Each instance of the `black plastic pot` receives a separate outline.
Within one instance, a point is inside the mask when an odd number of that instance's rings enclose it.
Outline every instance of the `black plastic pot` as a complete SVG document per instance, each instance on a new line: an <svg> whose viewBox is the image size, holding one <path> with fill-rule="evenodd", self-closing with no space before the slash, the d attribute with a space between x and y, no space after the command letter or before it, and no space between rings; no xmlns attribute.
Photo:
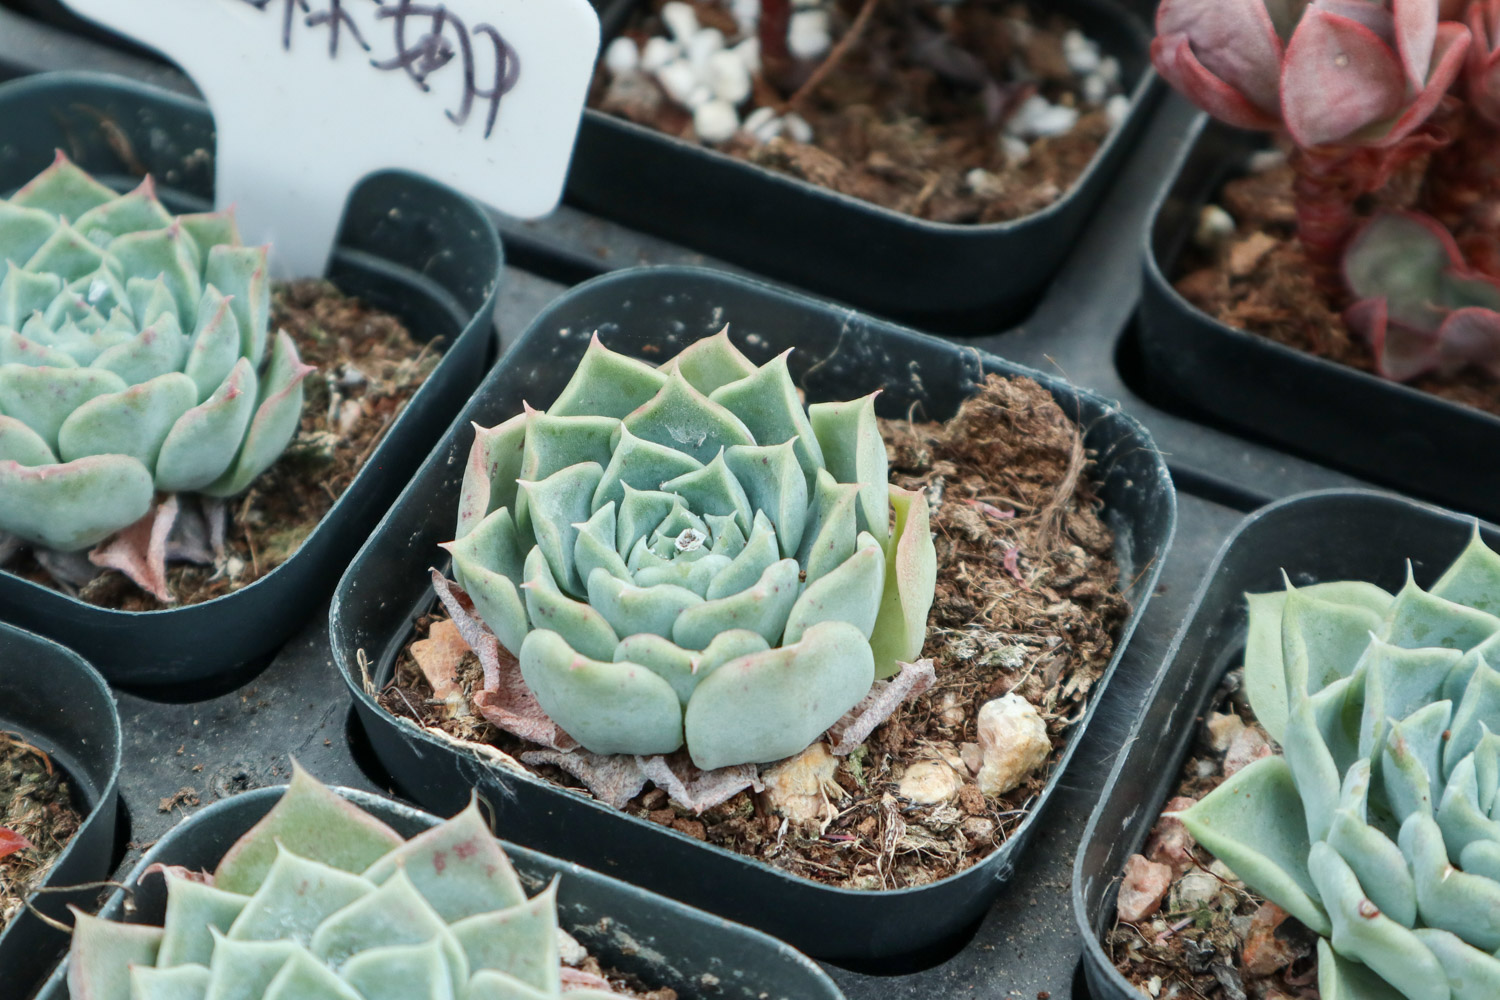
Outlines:
<svg viewBox="0 0 1500 1000"><path fill-rule="evenodd" d="M1140 316L1140 342L1151 387L1215 419L1364 478L1490 518L1500 517L1500 466L1474 457L1500 447L1500 418L1225 325L1188 303L1172 285L1179 257L1193 234L1200 210L1257 145L1255 139L1201 116L1190 132L1173 175L1162 186L1146 238L1144 287Z"/></svg>
<svg viewBox="0 0 1500 1000"><path fill-rule="evenodd" d="M0 618L63 640L89 658L111 682L143 688L191 684L253 663L278 647L321 603L356 548L482 377L490 345L502 258L498 236L488 217L474 202L452 190L412 174L384 171L365 180L350 196L328 277L345 291L400 317L418 339L440 338L445 357L392 424L351 485L289 560L251 585L215 600L181 608L136 613L99 608L0 570ZM139 181L130 167L142 167L157 178L160 197L178 211L202 210L211 201L214 136L210 111L199 102L131 81L71 72L30 78L0 86L0 191L12 190L45 167L58 147L105 182L124 188Z"/></svg>
<svg viewBox="0 0 1500 1000"><path fill-rule="evenodd" d="M44 638L0 623L0 730L15 733L48 755L68 777L82 823L40 884L44 890L105 879L113 864L116 842L117 787L122 745L120 722L113 699L103 678L78 655ZM0 932L0 997L24 997L65 947L68 937L23 908ZM99 896L97 888L74 893L40 892L30 902L49 917L66 920L68 902L82 906Z"/></svg>
<svg viewBox="0 0 1500 1000"><path fill-rule="evenodd" d="M748 269L851 304L859 308L933 330L970 333L1002 329L1028 312L1067 254L1101 194L1115 174L1154 97L1146 23L1112 0L1064 0L1044 7L1069 15L1119 61L1132 101L1129 116L1106 140L1085 172L1062 198L1042 211L1015 221L982 225L959 225L926 221L865 202L595 110L585 112L564 197L571 204ZM617 32L640 0L617 0L604 15L605 39Z"/></svg>
<svg viewBox="0 0 1500 1000"><path fill-rule="evenodd" d="M1037 830L1037 816L1056 787L1148 599L1175 524L1175 496L1164 464L1144 429L1105 400L1002 360L745 279L689 267L623 271L577 286L542 314L491 375L347 571L335 596L330 627L332 646L378 760L405 794L435 811L452 811L477 787L495 804L507 835L767 931L820 958L843 963L918 962L963 938L980 918ZM985 372L1028 375L1043 383L1086 430L1086 445L1098 452L1108 522L1117 534L1117 557L1135 611L1121 633L1119 648L1033 811L999 850L964 872L921 887L886 891L831 888L631 816L536 778L500 769L385 712L365 689L359 664L366 656L375 690L387 683L415 618L433 604L427 567L445 564L436 545L451 536L458 491L472 436L470 420L489 427L521 409L523 400L544 408L564 385L595 330L613 349L659 360L727 324L752 360L763 361L792 346L792 374L811 399L854 397L882 385L882 414L947 418Z"/></svg>
<svg viewBox="0 0 1500 1000"><path fill-rule="evenodd" d="M561 876L558 899L560 925L574 935L605 967L637 975L653 988L670 987L684 998L711 997L734 1000L843 1000L843 995L817 966L789 947L755 931L709 915L591 871L505 842L504 847L532 895L556 876ZM153 862L212 871L228 848L276 803L285 789L274 787L247 792L213 804L176 826L149 850L124 882L134 888L135 911L125 914L125 893L116 891L99 915L132 923L162 924L166 901L164 879L140 877ZM437 824L439 818L370 793L338 788L338 792L409 838ZM37 1000L66 1000L65 962L38 995Z"/></svg>
<svg viewBox="0 0 1500 1000"><path fill-rule="evenodd" d="M1408 558L1418 584L1429 587L1466 545L1475 520L1407 499L1371 491L1323 491L1291 497L1250 515L1226 542L1208 572L1141 715L1135 723L1085 831L1075 863L1072 889L1075 915L1084 939L1083 966L1093 1000L1139 1000L1139 994L1114 968L1100 941L1114 924L1117 884L1127 856L1139 851L1177 785L1200 723L1224 674L1242 662L1248 616L1244 593L1281 590L1283 568L1295 586L1335 580L1365 580L1395 592L1405 583ZM1500 547L1500 530L1481 525L1486 544Z"/></svg>

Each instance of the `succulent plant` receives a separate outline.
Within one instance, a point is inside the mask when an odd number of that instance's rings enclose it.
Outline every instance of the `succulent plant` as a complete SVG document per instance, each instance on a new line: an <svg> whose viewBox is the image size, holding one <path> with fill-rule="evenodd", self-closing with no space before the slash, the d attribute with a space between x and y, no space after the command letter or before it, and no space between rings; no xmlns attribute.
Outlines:
<svg viewBox="0 0 1500 1000"><path fill-rule="evenodd" d="M76 910L68 973L69 994L76 1000L446 1000L539 1000L562 997L555 882L529 901L513 868L473 803L459 815L408 841L298 768L286 793L263 819L231 847L208 882L168 867L164 926L111 922ZM568 990L569 1000L595 1000L614 995L593 989Z"/></svg>
<svg viewBox="0 0 1500 1000"><path fill-rule="evenodd" d="M1431 371L1449 375L1470 364L1500 378L1500 281L1470 269L1455 238L1436 220L1412 212L1385 212L1372 219L1351 241L1344 255L1344 278L1355 301L1344 314L1349 327L1366 339L1374 352L1378 373L1401 382Z"/></svg>
<svg viewBox="0 0 1500 1000"><path fill-rule="evenodd" d="M1339 581L1250 596L1250 619L1244 682L1255 715L1284 751L1243 768L1180 817L1190 832L1249 885L1320 935L1319 988L1324 1000L1467 1000L1500 996L1500 831L1500 677L1487 663L1500 657L1500 559L1475 533L1471 542L1429 591L1411 580L1394 596L1367 582Z"/></svg>
<svg viewBox="0 0 1500 1000"><path fill-rule="evenodd" d="M455 542L449 544L456 577L502 645L518 657L523 678L545 712L586 749L599 753L663 754L684 746L701 769L772 761L799 752L922 647L937 571L924 496L889 485L885 449L874 411L874 397L802 406L784 354L757 368L730 342L727 331L693 344L658 368L608 350L595 336L573 376L547 412L530 409L476 436L463 482Z"/></svg>
<svg viewBox="0 0 1500 1000"><path fill-rule="evenodd" d="M32 543L65 552L89 547L144 517L158 491L227 496L240 492L281 454L299 424L305 367L286 333L268 338L269 294L265 248L243 247L229 213L172 216L157 200L150 178L128 194L118 195L59 154L53 165L0 204L0 504L0 529Z"/></svg>
<svg viewBox="0 0 1500 1000"><path fill-rule="evenodd" d="M1472 36L1463 72L1464 91L1468 107L1493 125L1500 126L1500 0L1470 0L1465 11L1465 21Z"/></svg>

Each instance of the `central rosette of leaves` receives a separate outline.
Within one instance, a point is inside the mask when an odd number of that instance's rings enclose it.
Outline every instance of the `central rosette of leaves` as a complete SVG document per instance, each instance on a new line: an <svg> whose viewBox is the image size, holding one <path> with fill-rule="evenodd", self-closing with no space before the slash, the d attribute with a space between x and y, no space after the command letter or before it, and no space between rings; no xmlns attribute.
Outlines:
<svg viewBox="0 0 1500 1000"><path fill-rule="evenodd" d="M685 746L700 769L772 761L801 751L865 696L876 678L891 675L920 652L936 577L925 497L889 485L885 449L870 397L803 408L783 355L757 368L722 334L696 343L658 369L609 350L595 337L573 377L549 411L527 410L492 429L478 428L463 487L453 553L455 574L500 642L519 658L522 675L545 712L584 747L596 753L665 754Z"/></svg>

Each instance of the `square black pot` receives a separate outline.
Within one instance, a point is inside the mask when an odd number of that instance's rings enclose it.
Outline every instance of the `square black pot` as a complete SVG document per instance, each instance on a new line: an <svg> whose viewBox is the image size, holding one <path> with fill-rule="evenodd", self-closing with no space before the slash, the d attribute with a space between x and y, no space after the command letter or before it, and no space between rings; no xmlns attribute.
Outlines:
<svg viewBox="0 0 1500 1000"><path fill-rule="evenodd" d="M103 678L77 654L39 636L0 623L0 731L13 732L48 755L68 777L82 822L39 886L47 889L101 880L110 872L116 844L117 785L122 749L121 727L113 698ZM0 997L25 997L66 946L67 935L51 927L25 908L0 930ZM67 921L66 903L84 906L99 896L97 888L74 893L42 892L29 901L48 917Z"/></svg>
<svg viewBox="0 0 1500 1000"><path fill-rule="evenodd" d="M1180 256L1192 237L1200 210L1260 143L1253 137L1199 115L1158 195L1144 246L1144 271L1139 336L1148 384L1175 402L1279 446L1372 481L1493 519L1500 518L1500 465L1480 457L1500 449L1500 418L1224 324L1190 304L1171 284Z"/></svg>
<svg viewBox="0 0 1500 1000"><path fill-rule="evenodd" d="M483 375L492 337L492 319L503 261L498 236L486 213L464 195L413 174L385 171L367 178L350 196L327 276L344 291L399 317L419 339L442 338L443 359L389 428L352 483L290 559L254 583L217 599L179 608L134 613L98 607L0 570L0 618L64 641L87 656L112 683L148 688L186 685L235 671L273 651L319 608L345 564ZM113 144L123 137L135 158L157 179L159 196L178 213L211 207L214 132L206 105L144 84L101 75L65 73L33 77L0 86L0 191L9 192L45 168L58 148L105 183L122 189L136 183Z"/></svg>
<svg viewBox="0 0 1500 1000"><path fill-rule="evenodd" d="M980 225L947 224L914 218L732 157L726 154L590 108L584 114L565 194L567 203L762 274L900 321L942 332L991 332L1016 322L1031 308L1060 265L1116 171L1155 99L1155 76L1149 72L1149 34L1142 19L1112 0L1061 0L1043 7L1071 16L1119 62L1131 101L1129 115L1106 139L1083 174L1065 194L1049 207L1015 221ZM604 13L606 43L641 0L616 0Z"/></svg>
<svg viewBox="0 0 1500 1000"><path fill-rule="evenodd" d="M1084 940L1083 969L1093 1000L1140 1000L1140 994L1115 969L1101 941L1114 923L1118 881L1128 856L1139 851L1176 787L1201 722L1225 673L1241 663L1249 620L1245 594L1281 590L1284 570L1295 586L1338 580L1364 580L1396 592L1404 585L1408 558L1418 585L1429 587L1467 544L1475 520L1408 499L1372 491L1321 491L1292 497L1254 512L1231 535L1209 569L1141 714L1135 722L1084 833L1075 862L1072 891L1076 921ZM1486 544L1500 547L1500 529L1481 525Z"/></svg>
<svg viewBox="0 0 1500 1000"><path fill-rule="evenodd" d="M504 842L503 847L532 896L556 876L561 876L558 896L559 924L578 939L605 967L637 975L648 985L675 989L684 998L712 996L726 1000L843 1000L843 995L818 967L789 947L748 928L725 921L575 865ZM202 810L170 830L143 857L124 883L134 888L134 910L126 914L124 893L116 890L98 915L131 923L162 924L166 902L165 881L159 877L142 878L148 867L156 863L213 871L228 848L278 802L285 788L271 787L231 796ZM440 823L437 817L370 793L338 788L340 794L408 838ZM51 977L36 1000L67 1000L66 962Z"/></svg>
<svg viewBox="0 0 1500 1000"><path fill-rule="evenodd" d="M457 809L475 786L495 805L508 836L767 931L821 959L866 965L933 953L962 939L981 918L1038 828L1037 818L1060 780L1154 587L1175 523L1175 497L1165 465L1144 429L1110 402L1040 373L834 306L724 273L688 268L649 268L614 273L578 286L549 307L501 361L345 574L334 599L330 629L332 647L376 756L405 795L436 811ZM1114 532L1122 585L1134 607L1112 659L1031 813L1000 848L963 872L920 887L875 892L829 887L637 818L537 778L500 769L384 711L366 689L360 664L367 663L375 691L388 682L415 620L434 603L427 567L447 565L436 545L451 538L459 488L472 437L470 420L488 427L521 410L523 400L543 408L556 398L595 330L612 349L659 361L727 324L742 350L759 363L792 346L791 372L810 399L849 398L883 387L878 406L883 416L949 417L986 373L1030 376L1048 388L1066 412L1085 429L1085 445L1097 452L1107 521Z"/></svg>

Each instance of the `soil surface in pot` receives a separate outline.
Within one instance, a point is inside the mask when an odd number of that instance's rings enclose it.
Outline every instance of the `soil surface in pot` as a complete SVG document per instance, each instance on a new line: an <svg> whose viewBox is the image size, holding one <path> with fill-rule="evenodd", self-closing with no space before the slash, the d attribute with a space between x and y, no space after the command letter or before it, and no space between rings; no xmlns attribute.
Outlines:
<svg viewBox="0 0 1500 1000"><path fill-rule="evenodd" d="M716 147L732 156L901 213L943 223L991 224L1024 217L1055 203L1076 182L1123 112L1118 63L1092 47L1083 57L1063 40L1078 27L1063 15L1036 12L1022 4L969 0L959 4L913 0L875 0L857 36L841 49L841 36L860 20L858 0L833 1L834 44L827 54L791 68L792 86L778 90L757 72L741 129ZM640 72L614 76L601 62L591 94L591 106L690 141L699 140L693 112L669 97L655 77ZM728 0L693 0L700 25L719 30L731 44L745 36ZM637 13L622 34L643 46L653 37L669 35L659 13L662 0L655 0ZM779 126L755 121L795 113L798 123ZM825 57L832 62L820 80L812 76Z"/></svg>
<svg viewBox="0 0 1500 1000"><path fill-rule="evenodd" d="M1288 1000L1295 997L1317 998L1316 935L1297 920L1250 890L1226 866L1198 844L1178 820L1162 816L1154 827L1142 853L1129 859L1120 892L1116 923L1104 941L1116 969L1145 996L1162 1000ZM1250 762L1280 750L1260 726L1241 691L1243 670L1235 669L1222 682L1164 813L1188 808Z"/></svg>
<svg viewBox="0 0 1500 1000"><path fill-rule="evenodd" d="M0 731L0 931L24 908L24 900L38 887L81 823L82 818L74 806L68 778L49 756L14 733Z"/></svg>
<svg viewBox="0 0 1500 1000"><path fill-rule="evenodd" d="M301 359L317 368L304 382L305 399L299 431L282 457L241 496L226 501L223 559L216 566L169 561L167 580L176 604L164 604L115 570L106 570L77 588L64 586L26 550L4 568L40 584L69 592L92 605L128 611L149 611L205 602L250 585L289 559L348 487L395 419L442 358L438 343L417 341L396 317L369 307L323 280L304 280L276 286L272 298L272 329L284 329L295 339ZM196 507L196 499L184 498L185 506Z"/></svg>
<svg viewBox="0 0 1500 1000"><path fill-rule="evenodd" d="M893 482L928 495L938 561L938 587L923 655L935 661L936 683L906 702L859 747L833 764L816 743L831 780L780 801L746 790L698 815L669 801L666 791L650 786L626 805L626 812L831 886L888 889L926 884L966 868L993 852L1023 820L1065 745L1068 727L1081 716L1092 686L1109 662L1129 607L1121 594L1111 532L1102 520L1092 461L1079 429L1043 387L1028 379L991 378L947 424L882 421ZM1053 749L1045 762L1007 793L986 797L975 780L978 712L985 703L1014 692L1036 708ZM411 653L411 645L446 623L441 614L423 617L396 663L394 679L377 697L386 710L461 740L488 743L514 757L535 747L465 710L450 718ZM483 682L477 657L464 650L458 671L469 693ZM540 764L527 769L558 785L577 789L579 782L556 766Z"/></svg>
<svg viewBox="0 0 1500 1000"><path fill-rule="evenodd" d="M1296 216L1292 197L1293 171L1283 162L1224 184L1217 199L1235 221L1235 231L1215 240L1202 240L1182 258L1176 289L1194 306L1229 326L1255 333L1287 346L1367 372L1375 372L1374 355L1368 343L1346 327L1339 304L1332 303L1312 282L1311 271L1296 235ZM1409 382L1412 387L1457 403L1500 415L1500 381L1471 368L1450 376L1426 375ZM1384 198L1393 208L1410 203L1413 185L1398 182Z"/></svg>

